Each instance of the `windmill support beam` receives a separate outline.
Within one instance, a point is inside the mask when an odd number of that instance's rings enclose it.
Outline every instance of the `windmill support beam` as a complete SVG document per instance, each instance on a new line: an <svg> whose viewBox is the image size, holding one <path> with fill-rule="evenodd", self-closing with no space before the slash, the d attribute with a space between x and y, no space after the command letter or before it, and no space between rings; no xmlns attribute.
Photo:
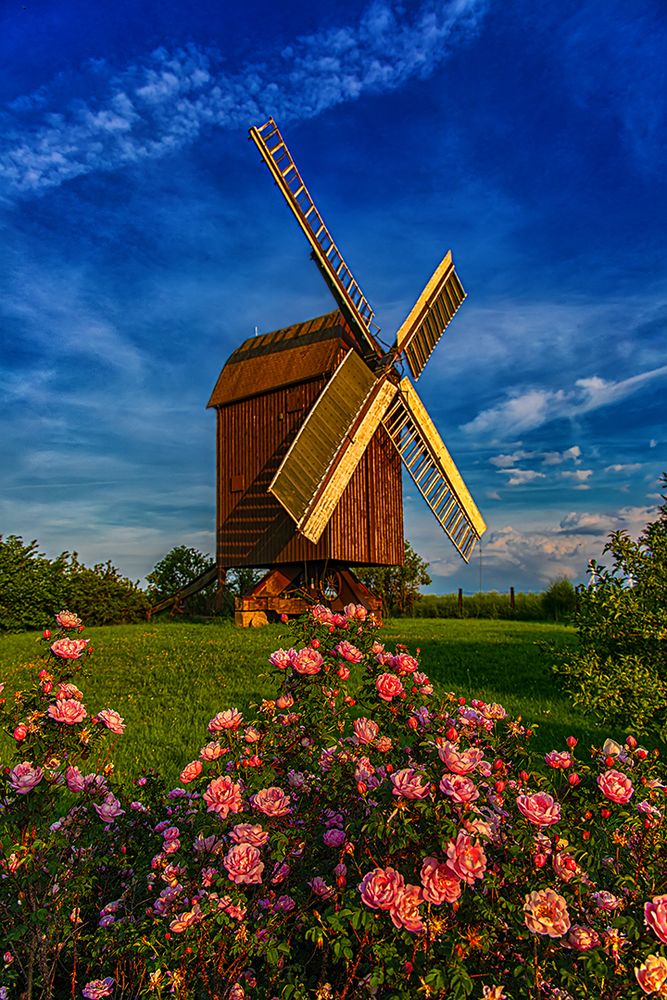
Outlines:
<svg viewBox="0 0 667 1000"><path fill-rule="evenodd" d="M382 610L382 600L371 592L356 576L348 565L326 562L321 563L291 564L272 568L247 596L235 599L234 623L240 627L260 627L268 623L270 619L283 615L296 616L303 614L316 604L324 604L339 613L349 603L360 604L380 617Z"/></svg>

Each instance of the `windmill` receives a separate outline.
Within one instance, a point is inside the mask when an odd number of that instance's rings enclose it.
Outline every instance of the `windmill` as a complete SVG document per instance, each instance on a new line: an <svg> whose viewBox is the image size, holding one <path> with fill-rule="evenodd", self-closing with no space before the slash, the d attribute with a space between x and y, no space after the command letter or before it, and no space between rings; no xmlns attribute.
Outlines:
<svg viewBox="0 0 667 1000"><path fill-rule="evenodd" d="M318 211L273 118L248 131L310 245L311 255L339 307L331 314L244 341L222 369L209 403L218 413L218 494L217 561L219 586L223 587L228 567L271 567L253 593L237 601L236 623L247 625L266 621L267 612L298 613L308 601L323 600L335 607L352 600L376 609L380 603L353 574L349 566L402 564L404 553L401 481L402 462L439 524L466 562L486 526L461 476L409 378L401 375L398 365L405 361L415 382L465 297L449 251L434 272L387 350L380 343L372 309Z"/></svg>

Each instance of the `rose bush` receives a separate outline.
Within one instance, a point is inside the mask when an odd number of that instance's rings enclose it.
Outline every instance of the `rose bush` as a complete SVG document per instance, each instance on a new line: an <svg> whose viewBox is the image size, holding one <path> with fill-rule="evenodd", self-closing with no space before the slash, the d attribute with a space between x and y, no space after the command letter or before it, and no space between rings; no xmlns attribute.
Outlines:
<svg viewBox="0 0 667 1000"><path fill-rule="evenodd" d="M80 658L60 657L52 648L32 690L6 699L4 727L17 749L3 770L0 900L0 931L7 942L2 987L12 996L242 998L475 998L553 1000L667 996L667 840L664 821L665 773L659 759L632 737L581 753L573 736L543 757L530 750L530 729L499 706L438 693L405 647L392 652L379 643L376 622L352 605L339 615L319 606L294 626L293 646L269 657L278 690L247 719L237 708L221 709L211 721L202 720L203 745L197 759L183 765L180 788L167 789L154 774L138 775L129 788L116 787L105 742L123 732L123 720L109 708L92 714L73 681L90 658L87 644Z"/></svg>

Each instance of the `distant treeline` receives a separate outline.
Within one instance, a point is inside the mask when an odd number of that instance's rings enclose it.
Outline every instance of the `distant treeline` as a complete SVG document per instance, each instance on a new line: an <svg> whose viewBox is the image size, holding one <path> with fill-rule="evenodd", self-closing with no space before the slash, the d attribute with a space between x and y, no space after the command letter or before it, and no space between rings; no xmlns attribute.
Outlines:
<svg viewBox="0 0 667 1000"><path fill-rule="evenodd" d="M576 608L576 592L569 580L561 579L555 581L542 593L515 593L513 603L510 593L486 592L463 596L460 602L458 594L434 595L423 595L415 603L410 617L435 618L476 618L530 621L567 621Z"/></svg>

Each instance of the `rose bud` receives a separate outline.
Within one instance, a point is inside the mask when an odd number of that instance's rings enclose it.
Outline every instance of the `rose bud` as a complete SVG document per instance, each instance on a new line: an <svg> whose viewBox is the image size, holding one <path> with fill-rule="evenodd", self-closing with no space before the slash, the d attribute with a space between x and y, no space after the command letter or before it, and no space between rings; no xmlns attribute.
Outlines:
<svg viewBox="0 0 667 1000"><path fill-rule="evenodd" d="M27 727L23 724L18 724L13 733L15 740L20 741L24 740L26 737L28 732Z"/></svg>
<svg viewBox="0 0 667 1000"><path fill-rule="evenodd" d="M637 741L635 737L630 734L626 739L625 744L631 749L635 749L637 746Z"/></svg>
<svg viewBox="0 0 667 1000"><path fill-rule="evenodd" d="M577 747L576 746L578 742L577 738L573 736L568 736L566 739L566 744L571 748Z"/></svg>
<svg viewBox="0 0 667 1000"><path fill-rule="evenodd" d="M52 634L51 630L47 629L45 629L42 634L44 639L48 639L50 638Z"/></svg>
<svg viewBox="0 0 667 1000"><path fill-rule="evenodd" d="M576 786L580 783L581 779L578 773L574 772L569 774L567 779L569 784L572 786Z"/></svg>
<svg viewBox="0 0 667 1000"><path fill-rule="evenodd" d="M534 856L533 861L534 866L538 868L543 868L547 861L547 856L543 853L539 853Z"/></svg>

